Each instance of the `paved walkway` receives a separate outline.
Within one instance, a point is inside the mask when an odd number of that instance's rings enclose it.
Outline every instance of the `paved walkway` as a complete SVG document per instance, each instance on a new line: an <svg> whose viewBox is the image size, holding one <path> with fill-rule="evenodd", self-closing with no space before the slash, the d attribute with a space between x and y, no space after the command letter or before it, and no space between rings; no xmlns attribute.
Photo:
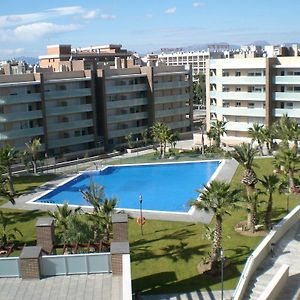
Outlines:
<svg viewBox="0 0 300 300"><path fill-rule="evenodd" d="M38 280L33 279L29 280L23 280L20 278L0 278L0 299L11 300L86 300L97 300L101 299L106 300L122 300L122 277L113 276L110 274L91 274L89 275L55 276Z"/></svg>
<svg viewBox="0 0 300 300"><path fill-rule="evenodd" d="M250 283L244 299L258 299L260 295L264 290L270 281L283 264L289 265L289 278L282 292L277 299L280 300L284 299L293 300L300 300L300 221L293 226L276 245L274 249L274 257L268 256L263 262L258 270L254 273L253 278Z"/></svg>
<svg viewBox="0 0 300 300"><path fill-rule="evenodd" d="M221 300L221 291L195 291L197 292L193 292L178 294L158 295L141 296L141 300ZM224 293L224 300L230 300L232 295L234 291L232 290L225 290Z"/></svg>

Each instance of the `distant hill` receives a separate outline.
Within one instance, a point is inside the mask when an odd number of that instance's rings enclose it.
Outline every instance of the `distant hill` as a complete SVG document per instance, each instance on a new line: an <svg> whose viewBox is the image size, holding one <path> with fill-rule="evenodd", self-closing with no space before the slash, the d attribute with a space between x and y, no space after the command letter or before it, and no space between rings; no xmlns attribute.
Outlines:
<svg viewBox="0 0 300 300"><path fill-rule="evenodd" d="M23 60L27 62L29 64L37 64L39 60L38 59L37 57L31 57L23 56L19 56L21 57L16 57L13 59L18 60Z"/></svg>

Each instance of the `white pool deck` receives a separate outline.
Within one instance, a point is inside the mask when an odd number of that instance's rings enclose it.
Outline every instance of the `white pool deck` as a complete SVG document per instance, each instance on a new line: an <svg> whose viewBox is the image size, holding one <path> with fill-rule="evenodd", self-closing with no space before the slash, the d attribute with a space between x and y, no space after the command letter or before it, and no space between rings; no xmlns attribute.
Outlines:
<svg viewBox="0 0 300 300"><path fill-rule="evenodd" d="M1 207L10 208L20 209L27 210L40 210L45 211L57 209L55 204L45 204L29 202L38 198L42 195L54 189L59 185L60 185L67 180L72 178L75 174L63 176L58 179L49 182L43 185L28 193L24 194L16 199L16 204L7 203ZM151 219L173 221L195 222L199 222L207 224L210 223L213 216L211 212L200 211L193 208L186 213L176 212L148 211L143 210L143 216L147 219ZM238 164L235 160L231 159L226 159L228 160L223 160L211 179L215 179L227 182L230 182L237 168ZM124 209L124 211L134 218L140 216L139 210ZM84 210L87 211L93 209L88 207L83 207Z"/></svg>

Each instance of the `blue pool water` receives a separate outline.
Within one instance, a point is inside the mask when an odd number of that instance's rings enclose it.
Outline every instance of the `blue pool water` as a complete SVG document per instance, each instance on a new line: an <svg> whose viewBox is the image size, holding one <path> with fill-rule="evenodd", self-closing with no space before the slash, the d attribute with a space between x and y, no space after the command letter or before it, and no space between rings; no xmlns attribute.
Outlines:
<svg viewBox="0 0 300 300"><path fill-rule="evenodd" d="M220 161L209 161L207 162L196 162L178 163L158 164L123 166L111 166L102 171L88 172L82 174L70 181L36 200L35 202L62 204L67 202L72 205L78 205L83 206L88 204L83 198L80 190L84 190L92 183L103 185L106 197L116 196L118 200L118 208L139 209L139 195L142 194L143 200L143 210L149 210L187 212L190 207L186 204L189 200L197 198L198 194L195 190L203 188L203 185L207 183L219 165Z"/></svg>

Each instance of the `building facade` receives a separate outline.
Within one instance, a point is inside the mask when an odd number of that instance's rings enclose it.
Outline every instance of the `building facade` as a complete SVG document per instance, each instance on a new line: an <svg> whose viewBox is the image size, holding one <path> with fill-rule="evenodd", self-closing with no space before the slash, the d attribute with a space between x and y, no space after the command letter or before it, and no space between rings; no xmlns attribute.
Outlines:
<svg viewBox="0 0 300 300"><path fill-rule="evenodd" d="M296 119L300 123L300 56L290 56L288 57L275 57L237 58L210 60L207 71L207 127L209 130L212 119L226 120L227 137L223 140L229 139L233 142L247 139L247 131L254 123L269 126L284 114Z"/></svg>
<svg viewBox="0 0 300 300"><path fill-rule="evenodd" d="M183 67L141 67L112 69L108 67L94 71L50 72L8 76L0 76L0 147L8 144L22 150L27 143L34 138L40 138L42 145L42 151L50 155L59 155L72 152L88 151L93 149L98 150L103 146L109 151L126 143L125 137L130 133L137 139L141 139L142 131L152 126L157 121L166 123L170 128L181 133L192 131L191 73Z"/></svg>

